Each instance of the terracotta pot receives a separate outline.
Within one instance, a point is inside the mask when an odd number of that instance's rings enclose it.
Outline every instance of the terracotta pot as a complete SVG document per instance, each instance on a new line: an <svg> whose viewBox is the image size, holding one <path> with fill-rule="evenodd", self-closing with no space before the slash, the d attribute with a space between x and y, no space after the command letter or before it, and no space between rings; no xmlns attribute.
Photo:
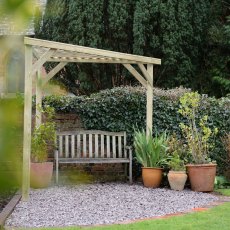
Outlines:
<svg viewBox="0 0 230 230"><path fill-rule="evenodd" d="M53 172L53 162L34 163L32 163L31 161L30 168L30 184L32 188L41 188L48 187L51 181Z"/></svg>
<svg viewBox="0 0 230 230"><path fill-rule="evenodd" d="M191 185L191 189L194 191L206 192L210 192L213 191L214 187L214 183L216 174L216 164L202 164L196 165L188 164L190 165L186 165L186 170L187 168L188 175Z"/></svg>
<svg viewBox="0 0 230 230"><path fill-rule="evenodd" d="M161 168L142 167L142 177L144 186L147 187L151 188L155 188L159 187L161 182L163 173L163 169Z"/></svg>
<svg viewBox="0 0 230 230"><path fill-rule="evenodd" d="M182 191L184 188L185 183L187 179L187 175L185 171L169 171L168 175L168 179L171 189L174 190Z"/></svg>

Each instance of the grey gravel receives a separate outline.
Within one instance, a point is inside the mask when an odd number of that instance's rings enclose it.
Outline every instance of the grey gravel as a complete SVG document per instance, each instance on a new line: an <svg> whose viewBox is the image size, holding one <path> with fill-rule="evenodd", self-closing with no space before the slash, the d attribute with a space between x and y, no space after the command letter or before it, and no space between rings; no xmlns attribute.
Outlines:
<svg viewBox="0 0 230 230"><path fill-rule="evenodd" d="M150 189L137 184L133 185L114 183L100 184L70 186L59 186L43 189L31 190L30 195L30 200L27 202L20 201L11 215L6 222L6 226L23 227L41 227L62 226L108 224L143 218L146 218L179 212L185 212L193 208L200 207L208 204L219 199L211 194L195 192L188 190L180 191L180 192L167 189Z"/></svg>

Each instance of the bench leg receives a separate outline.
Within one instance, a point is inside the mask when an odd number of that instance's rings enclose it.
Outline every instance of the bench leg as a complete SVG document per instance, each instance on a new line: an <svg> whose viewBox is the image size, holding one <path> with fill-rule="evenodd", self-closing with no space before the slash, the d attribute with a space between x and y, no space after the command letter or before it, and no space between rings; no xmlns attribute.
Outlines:
<svg viewBox="0 0 230 230"><path fill-rule="evenodd" d="M129 167L129 182L131 185L133 181L132 180L132 150L130 150L129 160L130 158Z"/></svg>
<svg viewBox="0 0 230 230"><path fill-rule="evenodd" d="M124 171L125 175L125 179L126 181L128 176L127 171L127 163L124 163Z"/></svg>
<svg viewBox="0 0 230 230"><path fill-rule="evenodd" d="M55 177L56 181L56 184L58 184L58 178L59 174L58 169L59 169L58 160L58 152L56 149L55 153L55 157L56 163L55 161L56 169L56 179Z"/></svg>

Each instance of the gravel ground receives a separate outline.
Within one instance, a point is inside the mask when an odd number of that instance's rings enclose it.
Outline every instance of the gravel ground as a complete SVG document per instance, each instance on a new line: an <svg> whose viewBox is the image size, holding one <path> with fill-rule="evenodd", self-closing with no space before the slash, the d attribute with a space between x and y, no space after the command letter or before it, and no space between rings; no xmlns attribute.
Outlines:
<svg viewBox="0 0 230 230"><path fill-rule="evenodd" d="M53 187L46 189L31 190L29 202L19 202L11 216L6 220L6 226L23 227L38 227L84 225L109 224L142 218L154 217L172 213L188 211L193 208L203 206L219 199L211 194L195 192L185 190L180 192L167 189L152 189L146 188L141 185L133 185L113 183L107 184L100 184L73 186L67 186Z"/></svg>

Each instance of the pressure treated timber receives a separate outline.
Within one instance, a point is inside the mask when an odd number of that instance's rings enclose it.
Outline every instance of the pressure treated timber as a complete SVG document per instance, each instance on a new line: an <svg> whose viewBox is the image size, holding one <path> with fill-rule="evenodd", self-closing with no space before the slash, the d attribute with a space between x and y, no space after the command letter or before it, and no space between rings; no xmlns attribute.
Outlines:
<svg viewBox="0 0 230 230"><path fill-rule="evenodd" d="M135 67L133 67L129 64L123 64L126 68L142 85L146 88L147 86L147 81L133 68Z"/></svg>
<svg viewBox="0 0 230 230"><path fill-rule="evenodd" d="M55 53L55 50L49 49L51 50L47 50L32 66L30 75L33 76L43 65L47 60L49 58Z"/></svg>
<svg viewBox="0 0 230 230"><path fill-rule="evenodd" d="M148 72L144 66L144 65L139 63L138 66L141 70L143 74L148 82L148 84L149 82L152 87L153 87L153 83L151 77Z"/></svg>
<svg viewBox="0 0 230 230"><path fill-rule="evenodd" d="M62 69L64 68L67 63L68 62L62 62L60 63L56 66L47 74L46 75L42 83L42 85L44 85L55 75Z"/></svg>
<svg viewBox="0 0 230 230"><path fill-rule="evenodd" d="M57 145L59 148L55 153L56 171L56 182L58 183L58 164L89 163L129 163L129 180L132 184L132 149L124 144L126 144L126 132L110 132L94 130L79 130L74 132L57 132ZM83 149L83 154L80 150L80 153L73 157L73 155L68 153L70 148L72 153L73 151L78 152L78 148ZM62 139L69 140L71 136L71 141L66 141L63 143ZM64 154L60 154L60 149L64 150ZM74 144L77 138L77 146ZM107 139L106 144L104 139ZM103 152L99 151L103 149ZM112 151L110 153L110 148ZM112 143L111 148L110 147ZM77 149L74 148L77 147Z"/></svg>
<svg viewBox="0 0 230 230"><path fill-rule="evenodd" d="M23 158L23 180L22 187L23 199L27 200L29 196L29 187L30 183L29 179L30 169L29 167L31 143L26 143L31 141L31 108L28 107L32 105L31 101L32 91L32 79L37 71L39 71L46 62L59 62L59 64L50 71L46 76L46 78L42 84L41 87L46 83L65 66L68 62L79 63L96 63L123 64L140 83L147 89L146 128L146 132L148 133L152 131L152 93L153 81L151 68L153 64L157 65L161 65L161 60L156 58L148 57L111 51L92 48L49 41L42 40L33 38L25 37L24 42L26 48L25 57L26 61L25 70L25 92L24 127ZM109 150L113 150L112 142L112 138L108 137L105 133L99 133L96 135L104 135L103 139L100 143L104 143L101 148L101 152L99 151L100 147L98 141L98 154L108 158L112 157L113 153ZM70 155L79 157L83 152L86 156L86 146L80 146L74 154L73 148L68 150ZM64 150L65 138L60 137L62 141L61 146L62 146L59 150L60 157L64 156L65 148ZM79 146L86 137L82 137L78 138L78 134L75 138L77 138L76 145ZM137 64L141 70L142 74L141 74L130 64ZM33 57L38 60L33 64ZM37 93L39 98L39 88L36 93ZM147 72L145 67L144 65L147 65ZM115 137L119 140L119 135ZM119 155L119 148L118 150L117 149ZM68 141L71 142L72 139Z"/></svg>
<svg viewBox="0 0 230 230"><path fill-rule="evenodd" d="M156 64L160 65L161 64L161 60L156 58L147 57L129 54L111 51L93 48L80 46L51 41L49 41L38 39L26 37L24 39L24 44L30 45L33 46L39 46L53 49L69 51L75 52L79 52L96 55L100 55L113 58L119 58L123 60L128 60L132 61L141 62L152 64Z"/></svg>
<svg viewBox="0 0 230 230"><path fill-rule="evenodd" d="M42 88L41 84L42 86L41 77L41 72L39 69L36 74L36 123L35 121L36 127L39 127L41 125L42 121L41 109L42 101Z"/></svg>
<svg viewBox="0 0 230 230"><path fill-rule="evenodd" d="M153 86L152 88L153 82L153 65L149 64L147 66L147 70L150 77L150 81L146 81L148 82L147 85L146 98L147 96L146 113L146 134L149 135L152 131L152 127L153 121L152 123L153 115Z"/></svg>
<svg viewBox="0 0 230 230"><path fill-rule="evenodd" d="M32 47L27 45L25 47L25 87L24 108L24 125L23 146L23 171L22 192L22 199L23 201L27 201L29 197L30 179L30 163L31 141L31 134L32 112L32 77L30 73L32 66Z"/></svg>

